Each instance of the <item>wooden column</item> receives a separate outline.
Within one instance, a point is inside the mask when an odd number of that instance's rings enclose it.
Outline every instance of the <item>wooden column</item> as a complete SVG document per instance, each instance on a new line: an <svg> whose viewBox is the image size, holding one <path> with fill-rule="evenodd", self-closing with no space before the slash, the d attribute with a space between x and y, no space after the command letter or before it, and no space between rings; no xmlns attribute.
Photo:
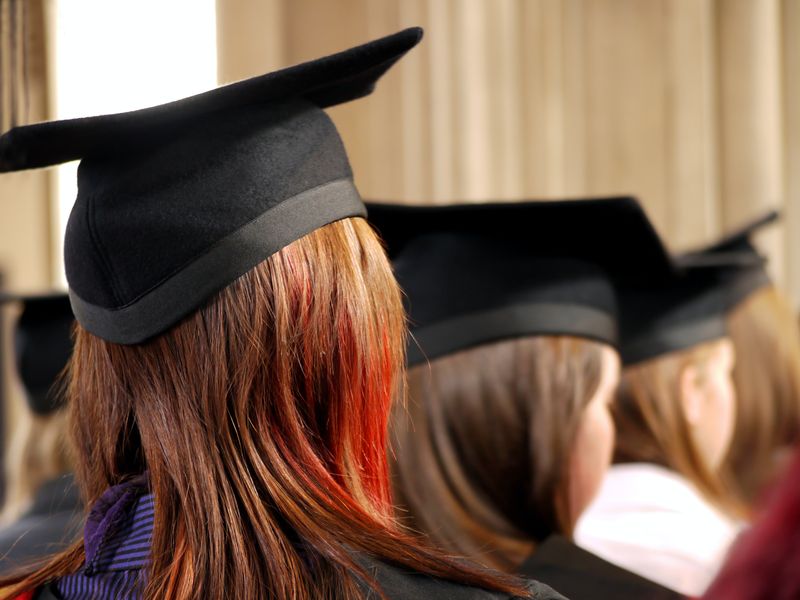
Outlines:
<svg viewBox="0 0 800 600"><path fill-rule="evenodd" d="M52 173L40 170L8 174L0 176L0 271L4 288L16 290L42 290L54 283L52 222L55 210L52 194ZM0 4L0 59L3 63L2 108L0 130L19 124L44 120L50 116L48 57L48 28L50 3L46 0L3 0ZM20 389L15 377L8 376L14 369L11 354L0 352L2 376L2 423L7 441L11 429L19 427L23 419L30 418L24 407ZM0 343L5 350L11 347L10 326L17 313L17 307L1 306L0 313L2 338ZM14 52L10 51L12 26L16 27Z"/></svg>
<svg viewBox="0 0 800 600"><path fill-rule="evenodd" d="M717 7L718 30L720 135L719 139L720 177L720 192L723 202L723 220L726 227L734 226L762 210L782 205L784 200L781 59L780 3L776 0L719 0ZM764 248L769 252L773 274L783 282L784 262L782 228L774 228L763 237Z"/></svg>
<svg viewBox="0 0 800 600"><path fill-rule="evenodd" d="M796 307L800 306L800 0L784 0L782 4L782 36L783 66L782 74L783 92L784 142L784 199L785 243L782 249L786 257L785 266L785 285L795 302Z"/></svg>

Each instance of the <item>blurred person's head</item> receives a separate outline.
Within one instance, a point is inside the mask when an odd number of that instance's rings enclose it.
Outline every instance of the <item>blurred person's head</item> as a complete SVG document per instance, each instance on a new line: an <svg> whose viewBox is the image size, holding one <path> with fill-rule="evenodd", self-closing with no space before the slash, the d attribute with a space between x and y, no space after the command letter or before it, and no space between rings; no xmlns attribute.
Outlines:
<svg viewBox="0 0 800 600"><path fill-rule="evenodd" d="M554 533L570 536L576 520L595 495L612 458L614 431L609 410L619 375L619 360L614 349L605 344L572 336L537 336L503 341L461 351L412 368L408 375L408 410L397 407L393 416L394 480L399 505L412 527L423 531L448 550L477 558L482 562L506 570L514 570L542 540Z"/></svg>
<svg viewBox="0 0 800 600"><path fill-rule="evenodd" d="M794 314L787 300L772 282L766 267L766 260L759 252L752 238L756 233L779 219L778 212L769 211L704 248L682 256L680 260L687 264L711 264L727 256L737 256L741 267L720 271L719 280L727 310L727 329L737 357L733 378L737 396L737 413L732 442L722 464L722 472L729 488L743 504L753 508L758 497L778 473L800 435L800 331Z"/></svg>
<svg viewBox="0 0 800 600"><path fill-rule="evenodd" d="M731 442L736 412L735 394L731 377L735 356L732 344L726 337L660 355L624 368L613 413L618 433L615 454L615 462L646 462L664 466L686 477L702 492L715 502L725 502L725 496L718 477L719 466Z"/></svg>
<svg viewBox="0 0 800 600"><path fill-rule="evenodd" d="M668 257L638 204L629 198L596 200L418 207L370 204L368 214L386 242L409 312L412 338L409 345L408 408L397 407L392 418L392 474L401 518L449 551L507 571L518 569L543 540L555 533L570 537L577 519L596 494L610 462L614 435L609 408L619 376L617 306L613 280L628 273L629 247L609 242L605 222L624 229L641 248L637 258L648 264L657 279L670 269ZM647 288L647 276L638 279Z"/></svg>
<svg viewBox="0 0 800 600"><path fill-rule="evenodd" d="M71 330L75 322L66 293L39 296L6 296L0 299L22 305L21 312L13 327L13 349L15 370L25 403L11 432L5 467L8 485L2 516L4 521L10 521L19 516L30 503L39 487L48 480L71 470L71 463L67 441L66 413L63 409L63 384L60 379L72 352Z"/></svg>
<svg viewBox="0 0 800 600"><path fill-rule="evenodd" d="M620 289L621 351L623 370L614 411L617 434L615 462L643 462L663 466L688 479L707 499L726 511L740 513L741 507L722 480L721 465L730 445L736 420L736 396L731 374L738 357L728 334L726 317L730 304L730 279L751 271L749 255L738 252L728 252L709 258L679 258L676 262L676 275L661 288L642 292L628 288Z"/></svg>

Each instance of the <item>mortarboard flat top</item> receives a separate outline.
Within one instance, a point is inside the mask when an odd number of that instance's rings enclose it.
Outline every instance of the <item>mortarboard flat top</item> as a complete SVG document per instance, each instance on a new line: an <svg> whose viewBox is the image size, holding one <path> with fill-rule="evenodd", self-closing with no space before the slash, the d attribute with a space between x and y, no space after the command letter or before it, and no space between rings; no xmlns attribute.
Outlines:
<svg viewBox="0 0 800 600"><path fill-rule="evenodd" d="M775 223L780 219L780 213L772 210L742 226L706 247L682 254L677 259L677 263L684 267L718 267L715 272L727 310L731 310L758 290L773 285L765 266L767 261L759 252L753 243L752 236L763 228Z"/></svg>
<svg viewBox="0 0 800 600"><path fill-rule="evenodd" d="M339 134L322 108L368 95L382 74L421 40L422 29L412 28L349 50L163 105L132 112L18 127L0 136L0 172L36 168L81 158L78 176L78 196L69 219L65 239L65 259L70 298L77 320L90 332L109 341L124 344L140 343L170 328L213 295L284 246L335 220L365 214Z"/></svg>
<svg viewBox="0 0 800 600"><path fill-rule="evenodd" d="M64 402L55 385L58 377L66 366L72 353L71 331L74 320L67 294L62 291L41 294L25 295L0 293L0 304L11 302L20 302L24 307L14 327L13 336L15 365L26 392L25 396L30 409L37 415L47 415L58 409Z"/></svg>
<svg viewBox="0 0 800 600"><path fill-rule="evenodd" d="M633 286L650 287L676 275L671 259L638 203L630 197L585 200L419 206L368 203L369 219L384 240L405 297L410 320L409 365L413 365L479 345L510 338L538 335L572 335L617 345L616 302L613 281L626 281Z"/></svg>
<svg viewBox="0 0 800 600"><path fill-rule="evenodd" d="M765 227L778 222L781 216L778 210L770 210L735 229L714 242L697 250L686 253L682 256L688 257L735 252L747 252L758 253L752 242L752 235Z"/></svg>

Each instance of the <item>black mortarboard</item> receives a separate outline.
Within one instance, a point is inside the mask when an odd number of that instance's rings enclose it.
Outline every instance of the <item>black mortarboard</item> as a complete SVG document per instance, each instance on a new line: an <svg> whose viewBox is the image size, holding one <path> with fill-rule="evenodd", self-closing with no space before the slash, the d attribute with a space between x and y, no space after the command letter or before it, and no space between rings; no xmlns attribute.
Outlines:
<svg viewBox="0 0 800 600"><path fill-rule="evenodd" d="M631 365L726 336L724 290L719 285L719 269L733 268L724 266L687 267L682 275L666 280L662 289L641 290L624 286L618 289L620 312L620 354L624 365Z"/></svg>
<svg viewBox="0 0 800 600"><path fill-rule="evenodd" d="M766 213L707 246L681 255L676 259L679 265L688 267L719 266L716 271L720 286L724 287L725 303L728 310L732 309L759 289L773 285L765 267L766 262L753 243L752 235L762 228L774 223L780 218L780 214L774 210ZM722 268L727 264L731 268Z"/></svg>
<svg viewBox="0 0 800 600"><path fill-rule="evenodd" d="M67 293L53 293L40 295L0 295L0 302L22 302L22 312L14 327L13 338L15 364L18 374L26 392L26 399L31 410L38 415L50 414L62 405L63 397L55 383L59 375L67 364L72 352L71 332L74 320Z"/></svg>
<svg viewBox="0 0 800 600"><path fill-rule="evenodd" d="M412 28L349 50L164 105L132 112L17 127L0 137L0 172L42 167L81 158L78 174L78 197L71 214L65 236L65 259L70 298L77 320L90 332L113 343L136 344L168 329L221 289L283 247L316 229L339 219L365 214L339 134L323 108L368 95L381 75L421 40L422 29Z"/></svg>
<svg viewBox="0 0 800 600"><path fill-rule="evenodd" d="M616 303L612 281L627 281L630 285L647 287L674 273L670 258L639 204L631 197L588 200L422 206L368 204L369 219L384 240L400 284L405 293L412 337L409 346L409 361L412 365L475 346L510 338L537 335L574 335L617 345ZM643 264L634 278L624 264Z"/></svg>

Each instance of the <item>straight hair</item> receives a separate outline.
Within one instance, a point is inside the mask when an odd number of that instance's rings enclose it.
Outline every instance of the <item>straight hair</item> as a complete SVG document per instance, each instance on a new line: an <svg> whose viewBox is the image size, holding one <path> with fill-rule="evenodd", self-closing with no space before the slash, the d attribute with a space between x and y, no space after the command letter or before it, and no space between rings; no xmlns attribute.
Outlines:
<svg viewBox="0 0 800 600"><path fill-rule="evenodd" d="M761 289L736 307L728 316L729 335L734 345L737 359L733 372L733 379L737 397L737 413L733 438L723 464L724 476L741 501L752 507L770 484L774 483L780 472L779 459L782 453L789 458L800 437L800 332L795 314L785 297L774 286Z"/></svg>
<svg viewBox="0 0 800 600"><path fill-rule="evenodd" d="M379 241L363 219L346 219L325 226L290 244L238 279L175 327L142 345L124 346L106 342L78 327L70 372L69 403L77 462L77 478L89 507L109 488L147 472L155 503L151 558L143 591L144 599L181 598L360 598L377 585L357 557L363 554L431 576L524 596L522 583L444 557L400 530L393 519L386 461L387 422L391 401L402 371L405 328L399 290ZM85 558L82 540L39 570L0 582L20 592L79 570Z"/></svg>
<svg viewBox="0 0 800 600"><path fill-rule="evenodd" d="M556 532L571 537L576 515L570 514L568 485L570 460L582 414L599 387L602 371L602 343L566 336L541 336L508 340L469 349L411 369L408 375L408 409L397 405L392 418L392 476L400 514L407 524L450 552L465 555L485 565L513 573L543 539Z"/></svg>
<svg viewBox="0 0 800 600"><path fill-rule="evenodd" d="M709 466L693 437L690 425L681 401L680 381L683 370L693 365L702 376L706 370L706 365L720 341L711 341L683 350L673 352L624 368L612 412L617 432L614 463L644 462L663 466L685 477L701 492L708 501L730 514L739 516L741 509L731 498L730 491L725 485L718 470Z"/></svg>

